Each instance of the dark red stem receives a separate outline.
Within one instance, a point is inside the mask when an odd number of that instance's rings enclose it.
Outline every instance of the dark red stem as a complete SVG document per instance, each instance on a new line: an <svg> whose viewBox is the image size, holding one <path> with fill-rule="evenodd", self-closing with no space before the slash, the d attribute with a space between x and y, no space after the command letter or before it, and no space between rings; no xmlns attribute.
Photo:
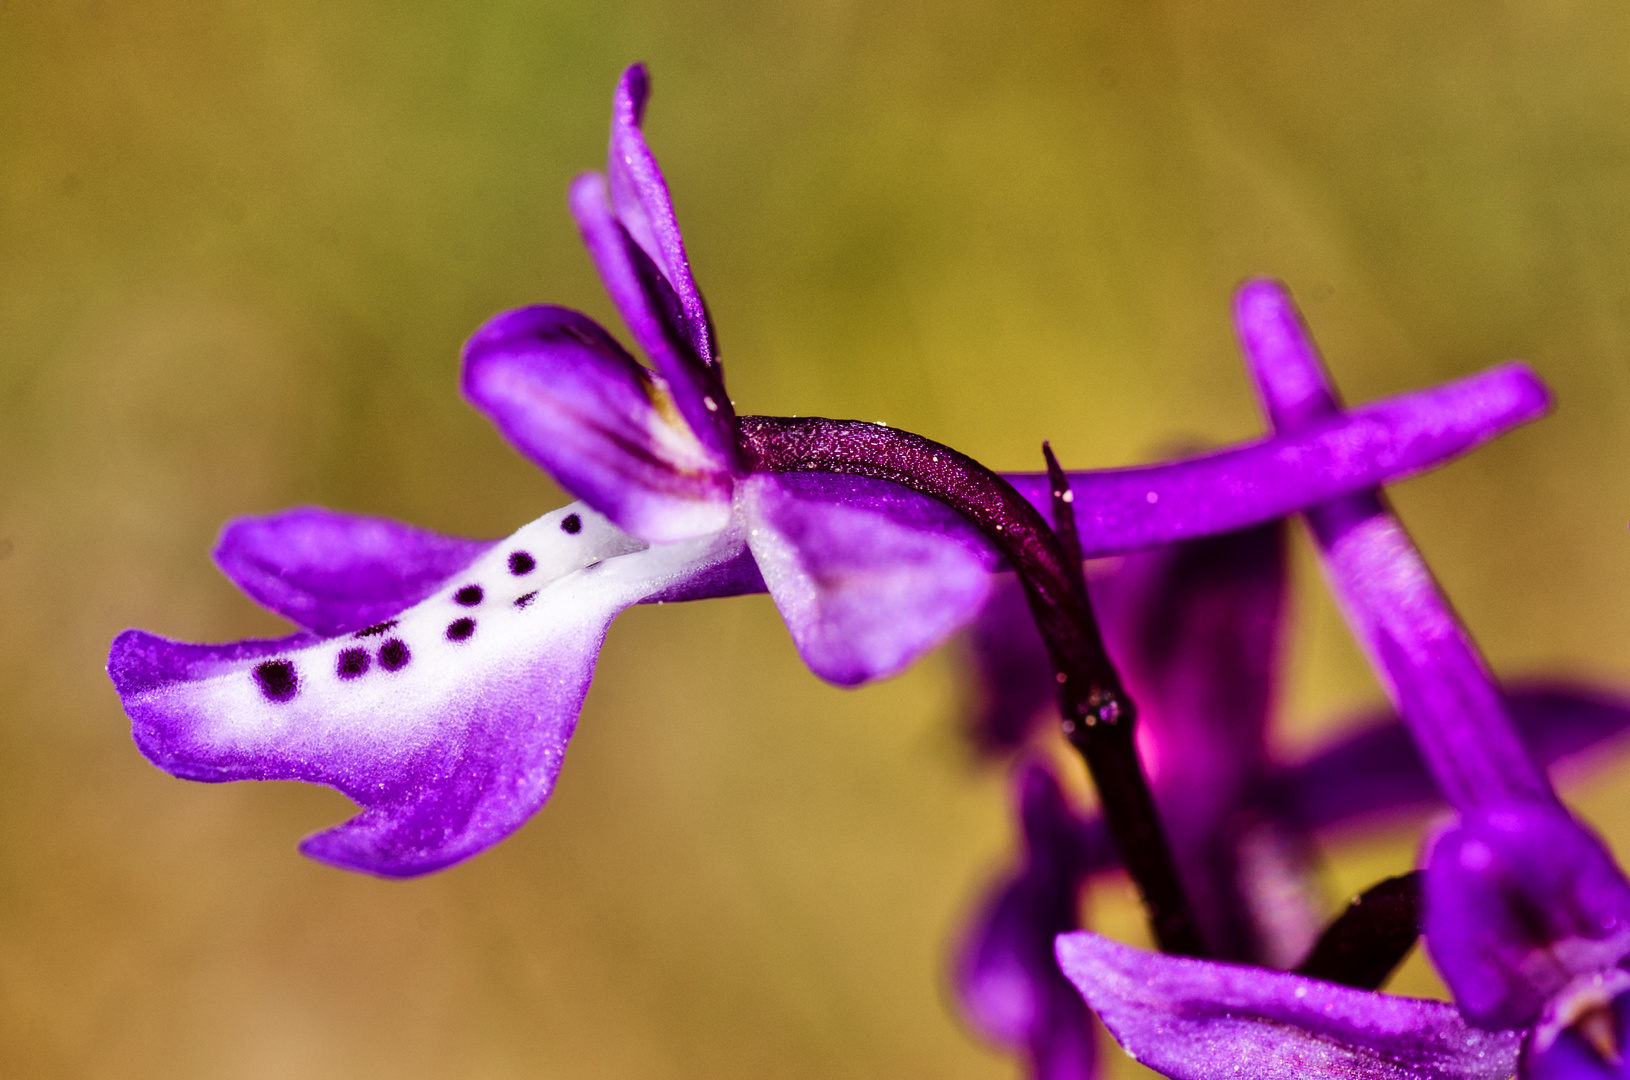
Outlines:
<svg viewBox="0 0 1630 1080"><path fill-rule="evenodd" d="M824 419L747 416L738 420L744 468L757 472L813 471L862 476L896 483L942 502L974 523L1017 571L1055 670L1066 733L1088 766L1125 865L1140 891L1155 939L1164 952L1194 956L1205 953L1133 742L1136 710L1104 648L1086 591L1075 539L1073 514L1067 513L1066 542L1006 480L965 455L915 434L870 423ZM1051 471L1055 471L1055 507L1066 505L1067 484L1048 451Z"/></svg>

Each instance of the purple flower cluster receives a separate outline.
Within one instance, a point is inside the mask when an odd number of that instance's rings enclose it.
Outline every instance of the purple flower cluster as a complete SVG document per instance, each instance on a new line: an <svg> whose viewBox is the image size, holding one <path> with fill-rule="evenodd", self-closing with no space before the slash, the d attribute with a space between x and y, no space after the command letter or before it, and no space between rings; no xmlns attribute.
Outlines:
<svg viewBox="0 0 1630 1080"><path fill-rule="evenodd" d="M1399 710L1295 766L1274 763L1265 742L1284 578L1282 535L1274 525L1209 537L1134 556L1094 584L1109 643L1144 709L1152 780L1179 863L1204 923L1212 962L1144 953L1077 929L1076 900L1081 884L1119 861L1102 822L1073 812L1050 773L1034 762L1022 773L1019 796L1026 854L1018 870L995 887L963 950L956 981L966 1012L987 1036L1025 1051L1038 1078L1090 1075L1092 1027L1071 991L1076 990L1137 1060L1178 1080L1295 1075L1506 1077L1518 1069L1530 1076L1605 1074L1619 1069L1630 983L1630 887L1599 841L1559 803L1540 766L1625 730L1630 707L1610 698L1551 685L1501 692L1379 491L1370 490L1308 507L1304 512L1342 606ZM1428 843L1423 893L1427 947L1459 1008L1373 992L1403 954L1371 940L1381 964L1355 962L1339 986L1319 960L1318 925L1306 891L1310 839L1322 828L1369 814L1429 803L1440 794L1460 817ZM1235 312L1247 361L1274 427L1281 433L1341 413L1315 353L1283 288L1259 281L1241 289ZM978 733L991 750L1021 747L1047 699L1045 658L1000 592L977 623L973 641L985 691Z"/></svg>
<svg viewBox="0 0 1630 1080"><path fill-rule="evenodd" d="M1025 863L992 894L962 955L957 983L968 1014L991 1037L1024 1049L1037 1077L1081 1077L1095 1069L1089 1006L1132 1054L1171 1077L1278 1076L1318 1067L1345 1076L1508 1076L1518 1063L1531 1076L1617 1070L1630 944L1630 887L1601 845L1556 799L1541 765L1625 728L1630 708L1557 686L1500 692L1380 494L1380 485L1430 468L1548 409L1546 389L1520 364L1352 410L1340 408L1283 289L1257 282L1241 290L1235 316L1273 434L1220 452L1134 469L998 477L946 447L871 424L738 416L662 173L640 130L650 83L637 65L616 88L607 168L572 183L569 208L644 364L589 317L544 305L498 315L475 333L463 352L462 391L508 441L578 498L497 541L450 538L400 523L306 507L228 524L214 557L249 596L301 628L286 638L195 646L131 629L114 641L108 667L143 753L167 772L193 780L302 779L349 795L362 812L302 843L308 856L356 871L406 877L444 868L499 842L542 806L553 789L609 622L629 605L768 592L812 673L846 687L890 676L970 625L987 688L980 736L994 750L1023 748L1047 702L1070 679L1069 624L1101 614L1107 646L1131 693L1125 714L1097 683L1078 700L1115 705L1077 720L1131 730L1137 700L1153 794L1205 959L1141 953L1077 929L1077 892L1094 873L1148 862L1106 821L1079 816L1041 764L1020 772ZM1390 691L1399 716L1295 766L1267 753L1285 572L1283 517L1305 515L1346 612ZM1376 994L1398 943L1358 918L1324 933L1307 891L1310 842L1320 828L1370 812L1429 802L1440 792L1460 817L1431 844L1424 884L1399 893L1424 897L1427 944L1459 1007ZM1080 585L1080 558L1125 554L1117 573ZM1337 930L1354 975L1312 963ZM1081 624L1087 660L1097 628Z"/></svg>

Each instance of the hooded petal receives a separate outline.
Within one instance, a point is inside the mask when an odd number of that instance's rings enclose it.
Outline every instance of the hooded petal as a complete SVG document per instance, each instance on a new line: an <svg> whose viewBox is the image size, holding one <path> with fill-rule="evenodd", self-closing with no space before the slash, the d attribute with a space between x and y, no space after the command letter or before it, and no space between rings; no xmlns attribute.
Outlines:
<svg viewBox="0 0 1630 1080"><path fill-rule="evenodd" d="M579 313L556 307L538 306L502 314L489 321L465 346L463 392L520 451L625 531L653 543L690 539L721 530L729 518L733 480L727 463L697 440L690 429L670 413L662 387L597 324Z"/></svg>
<svg viewBox="0 0 1630 1080"><path fill-rule="evenodd" d="M1359 407L1294 430L1282 429L1271 439L1191 459L1144 467L1070 475L1083 555L1090 558L1239 529L1277 518L1334 497L1410 476L1464 453L1512 427L1539 417L1550 407L1546 387L1522 365L1510 364L1442 386ZM1044 473L1008 476L1022 494L1046 514L1050 498Z"/></svg>
<svg viewBox="0 0 1630 1080"><path fill-rule="evenodd" d="M897 673L971 619L984 602L990 585L985 550L939 530L910 527L883 513L799 496L772 475L755 475L738 484L738 496L750 550L806 664L819 676L838 685L852 685Z"/></svg>
<svg viewBox="0 0 1630 1080"><path fill-rule="evenodd" d="M570 187L569 204L584 241L608 292L638 344L671 388L676 406L699 440L723 460L734 466L737 460L734 407L723 385L722 367L698 348L696 333L671 282L613 212L604 175L592 173L579 176ZM709 328L705 340L712 341Z"/></svg>
<svg viewBox="0 0 1630 1080"><path fill-rule="evenodd" d="M1411 541L1376 489L1323 503L1307 510L1307 519L1323 554L1325 568L1349 621L1448 800L1459 808L1555 798L1543 773L1528 757L1486 665ZM1287 292L1275 282L1257 281L1242 286L1235 302L1236 322L1249 368L1275 429L1285 434L1340 414L1340 404Z"/></svg>
<svg viewBox="0 0 1630 1080"><path fill-rule="evenodd" d="M1057 935L1077 928L1077 898L1088 866L1113 855L1088 846L1110 847L1105 834L1085 835L1081 818L1070 809L1054 777L1043 766L1032 764L1021 772L1018 797L1026 852L1022 867L993 888L970 929L957 963L955 987L965 1015L984 1036L1002 1045L1022 1049L1028 1054L1031 1076L1037 1080L1078 1080L1096 1073L1092 1021L1078 993L1062 975L1052 946Z"/></svg>
<svg viewBox="0 0 1630 1080"><path fill-rule="evenodd" d="M326 635L344 634L389 618L433 594L447 578L470 565L496 542L447 536L383 518L341 513L317 507L300 507L269 515L234 519L222 531L213 555L219 567L235 584L263 606L313 632Z"/></svg>
<svg viewBox="0 0 1630 1080"><path fill-rule="evenodd" d="M1363 991L1280 972L1167 956L1131 948L1082 930L1059 937L1057 946L1061 967L1127 1052L1141 1063L1175 1080L1303 1080L1310 1076L1373 1080L1504 1080L1515 1070L1522 1035L1517 1032L1488 1032L1469 1027L1452 1005Z"/></svg>
<svg viewBox="0 0 1630 1080"><path fill-rule="evenodd" d="M1433 960L1469 1021L1488 1028L1528 1027L1552 1013L1535 1038L1544 1050L1560 1029L1573 1025L1577 998L1603 1006L1630 987L1630 975L1617 967L1630 952L1630 886L1599 839L1563 810L1549 803L1514 805L1470 813L1432 844L1425 887L1427 944Z"/></svg>
<svg viewBox="0 0 1630 1080"><path fill-rule="evenodd" d="M739 538L725 537L647 548L588 510L566 508L529 525L470 565L436 593L387 623L338 638L301 637L221 646L186 645L130 630L116 639L108 665L142 751L164 770L194 780L299 779L334 786L364 807L359 816L304 843L307 855L336 865L388 876L418 875L466 858L511 833L549 797L607 626L623 607L709 569L741 547Z"/></svg>

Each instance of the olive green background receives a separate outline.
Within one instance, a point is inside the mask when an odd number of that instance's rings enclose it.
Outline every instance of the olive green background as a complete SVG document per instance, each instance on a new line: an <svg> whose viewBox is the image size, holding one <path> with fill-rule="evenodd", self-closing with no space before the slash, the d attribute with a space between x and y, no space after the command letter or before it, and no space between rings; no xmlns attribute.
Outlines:
<svg viewBox="0 0 1630 1080"><path fill-rule="evenodd" d="M1179 439L1221 443L1262 430L1230 337L1228 295L1242 276L1272 273L1295 288L1347 394L1364 401L1523 356L1558 392L1557 414L1395 494L1401 512L1502 674L1560 673L1630 687L1630 64L1630 9L1619 3L912 3L284 4L4 0L0 24L0 1072L27 1077L998 1077L1015 1070L959 1028L945 991L947 942L1010 843L1005 777L974 765L958 737L961 685L952 651L881 687L840 693L807 674L764 597L631 612L614 626L555 800L514 838L463 866L414 883L379 882L303 861L294 842L349 813L340 795L292 784L203 786L170 779L140 758L102 668L108 641L126 625L202 641L280 631L213 570L207 551L227 517L313 502L472 535L503 535L563 498L456 395L459 344L494 311L549 300L613 319L563 205L569 177L601 162L614 79L628 61L648 60L656 87L649 117L742 411L876 418L944 440L999 468L1034 468L1043 436L1075 467L1134 463ZM1287 754L1378 697L1302 546L1283 710ZM1331 844L1331 898L1411 862L1419 822ZM1605 771L1572 792L1620 850L1630 850L1630 773ZM1137 937L1123 884L1094 894L1098 924ZM1419 959L1397 985L1433 991Z"/></svg>

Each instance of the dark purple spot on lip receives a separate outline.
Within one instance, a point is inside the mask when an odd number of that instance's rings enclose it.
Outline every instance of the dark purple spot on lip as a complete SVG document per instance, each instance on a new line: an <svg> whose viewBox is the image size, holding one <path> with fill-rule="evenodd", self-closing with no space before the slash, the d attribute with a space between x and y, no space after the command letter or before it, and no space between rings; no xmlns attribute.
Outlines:
<svg viewBox="0 0 1630 1080"><path fill-rule="evenodd" d="M446 630L447 639L453 641L465 641L473 635L476 624L472 618L460 618L449 625Z"/></svg>
<svg viewBox="0 0 1630 1080"><path fill-rule="evenodd" d="M514 606L523 609L530 605L536 598L539 593L535 590L517 598L514 602Z"/></svg>
<svg viewBox="0 0 1630 1080"><path fill-rule="evenodd" d="M397 620L391 620L373 625L358 631L353 636L357 639L380 635L398 625Z"/></svg>
<svg viewBox="0 0 1630 1080"><path fill-rule="evenodd" d="M366 648L352 647L341 651L338 657L336 672L340 679L349 680L359 677L367 672L371 664L369 652Z"/></svg>
<svg viewBox="0 0 1630 1080"><path fill-rule="evenodd" d="M562 530L568 534L574 535L581 531L582 524L579 515L573 513L564 518L561 523Z"/></svg>
<svg viewBox="0 0 1630 1080"><path fill-rule="evenodd" d="M287 702L295 696L298 690L298 680L294 664L288 660L265 661L253 669L254 677L265 697L274 702Z"/></svg>
<svg viewBox="0 0 1630 1080"><path fill-rule="evenodd" d="M526 551L514 551L509 557L508 563L511 574L517 576L523 576L531 572L536 567L536 560Z"/></svg>
<svg viewBox="0 0 1630 1080"><path fill-rule="evenodd" d="M405 642L398 638L392 638L384 643L379 650L379 662L385 670L393 672L399 670L407 665L411 658L411 654Z"/></svg>
<svg viewBox="0 0 1630 1080"><path fill-rule="evenodd" d="M470 607L480 604L484 596L484 592L480 585L472 584L460 588L454 595L455 602L462 606Z"/></svg>

